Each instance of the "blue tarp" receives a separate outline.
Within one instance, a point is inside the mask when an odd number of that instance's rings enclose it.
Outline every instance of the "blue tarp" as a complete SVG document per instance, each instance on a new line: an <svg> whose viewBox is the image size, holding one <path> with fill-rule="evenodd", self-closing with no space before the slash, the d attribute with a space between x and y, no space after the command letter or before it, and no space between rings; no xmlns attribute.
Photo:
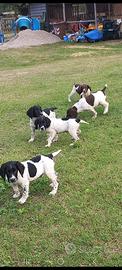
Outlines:
<svg viewBox="0 0 122 270"><path fill-rule="evenodd" d="M82 35L77 33L66 35L63 37L65 42L66 40L67 42L69 41L76 42L74 41L79 42L83 42L87 41L90 42L100 41L98 40L103 40L103 31L101 31L97 29L95 29L83 34Z"/></svg>
<svg viewBox="0 0 122 270"><path fill-rule="evenodd" d="M84 38L85 37L92 41L98 41L103 39L103 32L97 29L93 30L92 30L87 33L84 34Z"/></svg>

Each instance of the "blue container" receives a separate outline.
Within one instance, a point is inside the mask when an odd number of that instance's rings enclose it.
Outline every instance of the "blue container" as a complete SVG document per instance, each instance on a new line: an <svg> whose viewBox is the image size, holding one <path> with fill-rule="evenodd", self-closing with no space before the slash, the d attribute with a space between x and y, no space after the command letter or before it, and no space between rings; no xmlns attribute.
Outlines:
<svg viewBox="0 0 122 270"><path fill-rule="evenodd" d="M68 41L68 36L64 35L66 36L63 36L64 41Z"/></svg>
<svg viewBox="0 0 122 270"><path fill-rule="evenodd" d="M4 35L1 31L0 34L0 43L4 43Z"/></svg>
<svg viewBox="0 0 122 270"><path fill-rule="evenodd" d="M16 20L16 24L17 28L21 29L19 30L30 29L31 27L31 20L28 18L24 16L21 17Z"/></svg>
<svg viewBox="0 0 122 270"><path fill-rule="evenodd" d="M40 30L40 22L38 18L32 18L32 30Z"/></svg>

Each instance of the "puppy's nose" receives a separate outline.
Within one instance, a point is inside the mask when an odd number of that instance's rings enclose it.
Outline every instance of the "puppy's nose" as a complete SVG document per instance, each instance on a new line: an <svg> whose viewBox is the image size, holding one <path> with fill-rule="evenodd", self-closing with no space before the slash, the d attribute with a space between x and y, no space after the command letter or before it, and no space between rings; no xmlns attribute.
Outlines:
<svg viewBox="0 0 122 270"><path fill-rule="evenodd" d="M9 182L13 182L12 183L16 181L16 178L12 176L13 177L9 178Z"/></svg>
<svg viewBox="0 0 122 270"><path fill-rule="evenodd" d="M43 126L39 129L44 130L45 130L45 127Z"/></svg>

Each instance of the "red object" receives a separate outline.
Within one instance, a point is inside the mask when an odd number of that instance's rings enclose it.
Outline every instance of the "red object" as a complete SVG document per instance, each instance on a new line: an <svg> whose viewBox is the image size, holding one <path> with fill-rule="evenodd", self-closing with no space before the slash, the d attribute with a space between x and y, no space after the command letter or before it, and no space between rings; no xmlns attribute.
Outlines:
<svg viewBox="0 0 122 270"><path fill-rule="evenodd" d="M79 31L79 27L78 24L73 24L72 27L72 31L74 32L78 32Z"/></svg>

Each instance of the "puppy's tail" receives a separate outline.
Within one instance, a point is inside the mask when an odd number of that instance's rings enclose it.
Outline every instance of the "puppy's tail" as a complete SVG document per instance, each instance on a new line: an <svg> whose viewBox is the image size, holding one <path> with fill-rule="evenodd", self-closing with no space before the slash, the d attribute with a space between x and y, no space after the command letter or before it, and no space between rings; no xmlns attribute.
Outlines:
<svg viewBox="0 0 122 270"><path fill-rule="evenodd" d="M48 154L48 157L52 159L59 154L62 150L61 149L57 151L50 154Z"/></svg>
<svg viewBox="0 0 122 270"><path fill-rule="evenodd" d="M108 86L107 85L106 83L104 87L101 91L105 94L105 91Z"/></svg>
<svg viewBox="0 0 122 270"><path fill-rule="evenodd" d="M85 121L80 119L81 118L76 118L78 119L75 119L77 123L82 123L89 124L89 123Z"/></svg>
<svg viewBox="0 0 122 270"><path fill-rule="evenodd" d="M90 124L89 123L83 120L80 120L80 123Z"/></svg>

